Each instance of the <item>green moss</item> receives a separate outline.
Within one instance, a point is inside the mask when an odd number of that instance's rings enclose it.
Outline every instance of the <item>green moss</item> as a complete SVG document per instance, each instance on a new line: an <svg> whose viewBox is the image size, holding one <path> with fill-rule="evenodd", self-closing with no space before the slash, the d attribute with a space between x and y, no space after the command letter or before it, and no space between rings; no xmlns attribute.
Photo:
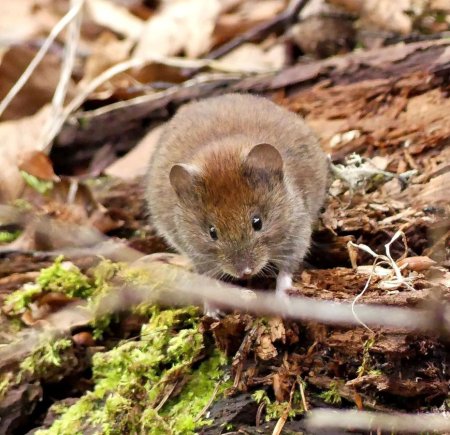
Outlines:
<svg viewBox="0 0 450 435"><path fill-rule="evenodd" d="M22 314L33 300L35 296L43 292L61 292L66 294L71 297L87 298L93 294L95 288L90 281L88 277L83 274L77 266L70 262L64 261L62 256L59 256L52 265L47 268L42 269L35 283L27 283L7 297L4 303L4 308L5 312L14 315Z"/></svg>
<svg viewBox="0 0 450 435"><path fill-rule="evenodd" d="M42 292L42 288L37 284L27 283L18 290L10 294L5 300L4 304L4 308L5 312L14 315L18 315L23 313L28 306L33 300L34 296Z"/></svg>
<svg viewBox="0 0 450 435"><path fill-rule="evenodd" d="M358 377L360 377L373 370L371 368L371 363L370 350L373 346L375 342L375 338L371 337L364 342L363 349L363 355L361 363L362 364L358 367L357 372Z"/></svg>
<svg viewBox="0 0 450 435"><path fill-rule="evenodd" d="M43 291L56 292L64 293L71 297L77 297L86 299L92 295L94 288L87 277L82 273L78 267L71 262L65 261L63 256L59 256L51 266L42 270L36 281Z"/></svg>
<svg viewBox="0 0 450 435"><path fill-rule="evenodd" d="M330 404L339 405L342 403L342 399L339 392L339 383L334 381L330 383L330 385L329 390L323 392L318 396L321 398L327 403Z"/></svg>
<svg viewBox="0 0 450 435"><path fill-rule="evenodd" d="M198 370L196 370L178 398L173 400L163 407L161 414L166 420L170 421L170 428L173 433L178 434L186 434L193 433L196 428L207 425L211 422L201 413L210 400L216 388L217 397L221 397L226 389L231 386L231 382L224 377L222 367L227 360L217 351L213 356L201 364Z"/></svg>
<svg viewBox="0 0 450 435"><path fill-rule="evenodd" d="M89 302L89 307L94 313L100 303L101 305L102 297L105 296L111 289L111 282L116 275L126 266L122 263L115 263L108 259L103 259L92 271L94 283L93 284L94 289ZM96 318L91 322L93 337L97 340L102 338L105 331L109 328L110 324L117 320L117 315L113 314L108 314Z"/></svg>
<svg viewBox="0 0 450 435"><path fill-rule="evenodd" d="M301 395L299 391L295 391L293 395L291 403L287 401L282 402L276 401L271 401L267 394L266 390L257 390L252 394L252 398L259 404L264 403L265 405L265 420L268 421L278 419L287 413L287 415L290 419L294 417L305 412L302 403L301 399Z"/></svg>
<svg viewBox="0 0 450 435"><path fill-rule="evenodd" d="M25 358L20 364L19 381L23 376L25 374L31 374L40 377L44 376L51 367L56 366L60 366L62 362L62 356L64 351L72 346L72 341L68 339L59 339L52 342L46 342L34 350L32 354Z"/></svg>
<svg viewBox="0 0 450 435"><path fill-rule="evenodd" d="M6 299L3 307L5 312L11 315L19 315L26 311L29 305L40 293L51 292L60 292L72 297L87 299L90 307L95 311L95 307L101 303L101 298L111 290L111 280L123 269L125 269L123 264L104 259L92 270L92 276L88 276L82 273L77 266L61 257L56 258L52 265L41 270L39 275L35 283L27 283L18 290L10 294ZM93 335L95 339L101 338L104 332L117 317L117 315L112 314L99 317L92 322L93 331Z"/></svg>
<svg viewBox="0 0 450 435"><path fill-rule="evenodd" d="M44 194L51 190L53 187L53 182L51 181L42 180L24 171L20 171L21 174L26 183L31 187L37 191L42 194Z"/></svg>
<svg viewBox="0 0 450 435"><path fill-rule="evenodd" d="M10 243L16 239L17 239L21 232L20 230L16 230L14 231L0 231L0 244L3 244Z"/></svg>
<svg viewBox="0 0 450 435"><path fill-rule="evenodd" d="M208 420L200 414L213 395L217 385L217 393L221 395L228 384L222 380L223 376L221 367L225 360L219 353L215 353L194 370L192 366L204 354L203 335L198 331L199 309L191 307L171 310L161 310L153 306L150 322L142 327L140 340L123 342L115 348L107 352L95 354L93 358L93 375L95 382L95 389L81 397L77 403L67 409L57 421L47 430L38 432L42 434L91 433L112 434L135 433L188 435L194 433L195 428L207 424Z"/></svg>
<svg viewBox="0 0 450 435"><path fill-rule="evenodd" d="M12 372L8 372L0 375L0 399L2 399L9 388L10 387L13 376Z"/></svg>

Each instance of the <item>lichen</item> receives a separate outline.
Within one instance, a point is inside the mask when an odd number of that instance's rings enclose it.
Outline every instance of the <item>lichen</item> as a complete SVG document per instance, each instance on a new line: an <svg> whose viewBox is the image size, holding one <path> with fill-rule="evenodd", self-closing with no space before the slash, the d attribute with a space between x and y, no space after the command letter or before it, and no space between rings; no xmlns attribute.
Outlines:
<svg viewBox="0 0 450 435"><path fill-rule="evenodd" d="M205 353L203 337L199 330L199 310L193 307L163 310L153 306L151 320L142 327L140 341L124 341L112 350L94 355L92 368L95 385L94 389L83 396L73 405L66 409L50 428L38 432L39 435L56 435L68 433L100 433L104 434L145 433L156 435L171 433L175 435L193 434L196 428L208 424L208 419L200 413L211 399L215 390L220 396L228 385L223 379L222 366L225 358L217 352L201 363L196 370L192 367Z"/></svg>

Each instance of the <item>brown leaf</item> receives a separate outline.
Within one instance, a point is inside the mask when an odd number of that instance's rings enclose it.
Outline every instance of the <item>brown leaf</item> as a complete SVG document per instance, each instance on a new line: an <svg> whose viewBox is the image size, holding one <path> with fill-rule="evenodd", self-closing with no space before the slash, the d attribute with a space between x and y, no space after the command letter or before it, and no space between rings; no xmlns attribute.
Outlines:
<svg viewBox="0 0 450 435"><path fill-rule="evenodd" d="M406 264L407 269L419 272L422 271L427 270L431 267L437 264L437 262L426 256L416 256L414 257L407 257L403 259L398 262L398 266L402 266Z"/></svg>
<svg viewBox="0 0 450 435"><path fill-rule="evenodd" d="M0 145L1 149L0 158L0 202L7 202L18 198L21 194L25 184L19 169L19 163L26 154L35 150L39 142L42 132L42 128L48 118L51 109L50 106L44 106L39 112L32 116L15 121L8 121L0 123Z"/></svg>
<svg viewBox="0 0 450 435"><path fill-rule="evenodd" d="M103 27L107 27L117 33L136 41L141 33L143 28L144 22L129 11L126 7L107 0L86 0L87 11L91 19Z"/></svg>
<svg viewBox="0 0 450 435"><path fill-rule="evenodd" d="M271 338L270 334L264 333L258 338L257 345L255 349L256 355L262 360L266 361L271 359L277 356L278 354L277 350L273 344Z"/></svg>
<svg viewBox="0 0 450 435"><path fill-rule="evenodd" d="M51 101L55 90L60 78L60 56L54 53L47 53L20 92L14 98L6 109L2 116L1 120L17 120L27 116L31 116L35 114ZM16 82L36 54L36 48L31 48L30 44L22 44L11 46L1 59L0 70L0 100L2 100L7 93ZM73 96L74 87L73 82L69 82L68 99ZM26 127L21 133L27 134ZM42 129L43 123L38 125Z"/></svg>
<svg viewBox="0 0 450 435"><path fill-rule="evenodd" d="M21 160L19 163L19 169L28 173L40 179L50 181L58 181L59 179L54 172L52 163L47 155L40 151L34 150L22 156Z"/></svg>
<svg viewBox="0 0 450 435"><path fill-rule="evenodd" d="M158 126L150 131L131 151L121 158L117 160L104 171L108 175L118 177L124 179L132 179L138 176L145 175L148 166L148 162L156 146L162 131L163 126Z"/></svg>
<svg viewBox="0 0 450 435"><path fill-rule="evenodd" d="M362 399L360 395L356 392L355 392L353 397L354 401L354 402L359 410L363 410L364 408Z"/></svg>
<svg viewBox="0 0 450 435"><path fill-rule="evenodd" d="M29 309L21 316L21 319L26 325L31 326L35 325L45 320L48 316L74 301L79 300L78 298L72 298L61 292L46 292L37 295L33 303L29 305Z"/></svg>
<svg viewBox="0 0 450 435"><path fill-rule="evenodd" d="M283 343L287 342L286 341L286 332L283 321L282 319L278 317L274 317L269 320L270 336L272 341L280 340Z"/></svg>
<svg viewBox="0 0 450 435"><path fill-rule="evenodd" d="M46 305L50 307L53 312L60 308L76 300L76 298L69 297L65 293L57 292L47 292L42 294L36 301L39 307L40 306Z"/></svg>
<svg viewBox="0 0 450 435"><path fill-rule="evenodd" d="M89 332L85 331L76 334L72 336L73 341L78 345L87 347L96 345L95 344L95 339L94 341L92 334Z"/></svg>

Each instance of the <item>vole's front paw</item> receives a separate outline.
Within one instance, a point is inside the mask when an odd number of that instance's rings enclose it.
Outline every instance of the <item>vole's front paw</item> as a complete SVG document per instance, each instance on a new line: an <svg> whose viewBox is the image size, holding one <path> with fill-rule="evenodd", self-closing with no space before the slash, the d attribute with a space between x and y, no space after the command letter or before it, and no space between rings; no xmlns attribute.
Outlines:
<svg viewBox="0 0 450 435"><path fill-rule="evenodd" d="M285 298L289 298L289 296L288 292L292 287L292 274L281 271L278 276L277 278L276 289L276 293L277 297L279 297L283 299Z"/></svg>
<svg viewBox="0 0 450 435"><path fill-rule="evenodd" d="M216 320L220 320L223 316L224 318L225 313L218 308L218 307L213 304L209 303L205 303L204 306L204 315L208 317L210 317Z"/></svg>

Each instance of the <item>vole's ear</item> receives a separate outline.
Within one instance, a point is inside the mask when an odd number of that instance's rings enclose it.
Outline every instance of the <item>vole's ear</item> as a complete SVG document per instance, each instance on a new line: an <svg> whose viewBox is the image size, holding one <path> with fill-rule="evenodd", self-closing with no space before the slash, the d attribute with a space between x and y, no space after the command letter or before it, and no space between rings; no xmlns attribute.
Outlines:
<svg viewBox="0 0 450 435"><path fill-rule="evenodd" d="M263 175L269 176L282 181L283 175L283 160L279 151L273 146L267 143L263 143L254 146L250 151L245 160L244 165L246 172L252 175L252 178L264 178Z"/></svg>
<svg viewBox="0 0 450 435"><path fill-rule="evenodd" d="M199 170L196 166L188 164L175 164L171 169L169 177L171 185L179 197L182 198L191 192L194 183L199 174Z"/></svg>

